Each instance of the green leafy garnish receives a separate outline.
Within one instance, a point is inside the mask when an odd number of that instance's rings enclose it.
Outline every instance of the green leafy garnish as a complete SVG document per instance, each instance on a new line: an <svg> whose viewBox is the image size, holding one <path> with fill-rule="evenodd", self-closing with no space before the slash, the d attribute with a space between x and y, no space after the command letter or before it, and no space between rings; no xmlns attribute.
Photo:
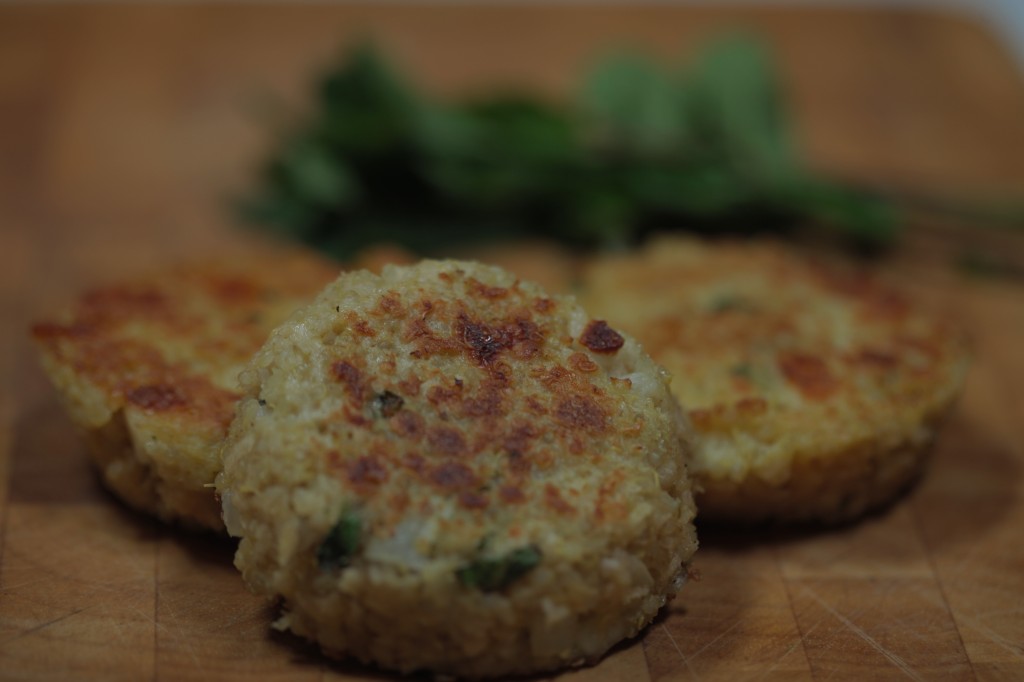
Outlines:
<svg viewBox="0 0 1024 682"><path fill-rule="evenodd" d="M480 558L457 570L455 574L462 585L488 592L502 590L526 574L540 563L542 556L540 549L532 545L511 551L501 558Z"/></svg>
<svg viewBox="0 0 1024 682"><path fill-rule="evenodd" d="M316 555L318 566L324 570L343 568L348 565L358 549L361 537L361 521L358 515L353 511L347 511L342 513L339 519L331 529L319 547Z"/></svg>
<svg viewBox="0 0 1024 682"><path fill-rule="evenodd" d="M599 246L630 244L651 230L668 227L708 232L785 229L807 220L863 242L884 243L894 236L898 218L889 203L874 195L812 174L803 166L788 127L783 98L767 51L756 41L740 35L710 45L688 68L666 65L636 53L608 57L587 74L576 97L556 104L524 93L454 101L431 98L416 90L370 47L359 47L322 79L311 116L286 138L266 165L259 190L241 204L242 216L345 258L372 242L391 241L421 252L468 241L540 235L576 245Z"/></svg>

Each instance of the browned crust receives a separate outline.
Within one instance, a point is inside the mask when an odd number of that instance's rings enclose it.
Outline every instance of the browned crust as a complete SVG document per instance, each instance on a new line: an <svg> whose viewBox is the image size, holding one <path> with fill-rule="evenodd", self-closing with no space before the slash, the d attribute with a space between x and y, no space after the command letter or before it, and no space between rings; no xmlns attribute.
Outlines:
<svg viewBox="0 0 1024 682"><path fill-rule="evenodd" d="M590 267L585 278L586 305L639 339L647 351L673 374L673 390L686 409L699 436L692 473L704 491L697 499L703 517L736 520L843 520L884 503L917 476L925 461L924 433L935 428L959 391L968 357L964 335L952 322L922 308L881 277L840 260L809 257L775 243L711 243L665 238L636 255L599 262ZM881 466L887 452L904 467ZM887 471L884 482L875 480L878 467ZM914 452L921 460L911 462L901 454Z"/></svg>
<svg viewBox="0 0 1024 682"><path fill-rule="evenodd" d="M31 336L74 421L89 434L90 449L108 485L131 505L165 518L219 529L221 524L212 491L207 488L216 472L216 447L227 433L239 395L234 378L276 325L336 276L336 269L313 256L286 256L279 258L256 258L227 263L208 263L183 266L135 280L108 285L86 292L68 310L32 325ZM151 443L159 438L159 451Z"/></svg>
<svg viewBox="0 0 1024 682"><path fill-rule="evenodd" d="M346 354L331 358L325 371L341 387L344 404L338 416L347 423L371 433L378 419L387 422L386 438L373 438L369 453L353 461L335 456L334 471L356 496L367 499L377 495L377 486L401 472L447 495L455 495L463 509L484 511L493 504L537 502L557 513L571 513L572 507L557 490L531 491L532 470L551 467L553 449L599 459L600 453L583 444L610 431L617 400L592 379L597 366L586 354L588 338L603 338L596 352L613 356L623 344L623 337L604 322L590 324L579 340L557 338L553 342L573 344L579 349L564 365L546 347L553 333L551 321L555 308L548 297L523 293L517 284L500 288L468 277L464 283L465 299L386 291L347 316L349 333L392 336L395 329L420 370L396 371L394 360L384 362L375 374L367 369L361 357ZM434 367L453 364L467 368L461 376L440 375ZM446 288L460 274L442 273ZM496 451L502 455L496 462L483 455ZM395 498L392 503L402 508L407 500ZM492 488L484 483L496 480L502 483Z"/></svg>

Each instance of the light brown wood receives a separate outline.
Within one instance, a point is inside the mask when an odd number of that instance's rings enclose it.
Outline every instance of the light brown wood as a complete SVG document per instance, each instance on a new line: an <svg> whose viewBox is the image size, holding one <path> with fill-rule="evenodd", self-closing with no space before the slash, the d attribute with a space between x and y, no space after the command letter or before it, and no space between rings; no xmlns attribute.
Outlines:
<svg viewBox="0 0 1024 682"><path fill-rule="evenodd" d="M1020 74L984 29L953 15L930 12L599 7L202 6L0 6L0 678L64 680L393 679L358 666L328 662L311 647L270 630L274 609L247 592L231 564L231 542L166 528L126 510L98 487L76 435L35 364L25 333L30 320L88 285L176 260L257 248L255 236L232 230L225 199L245 185L271 139L257 112L271 93L299 112L310 79L347 38L372 35L429 89L450 94L501 82L563 95L583 66L608 46L630 44L667 58L691 54L703 40L737 23L752 27L773 47L799 123L798 136L813 165L861 182L897 190L970 196L1024 196L1024 92ZM924 232L891 260L913 286L959 317L972 334L976 358L960 407L940 438L928 477L892 508L852 526L821 532L743 531L701 528L700 574L639 639L622 645L595 667L563 674L564 680L1024 680L1024 286L1017 282L968 280L944 261L975 236L955 230L953 236ZM980 239L1006 251L1021 248L1018 237L989 235Z"/></svg>

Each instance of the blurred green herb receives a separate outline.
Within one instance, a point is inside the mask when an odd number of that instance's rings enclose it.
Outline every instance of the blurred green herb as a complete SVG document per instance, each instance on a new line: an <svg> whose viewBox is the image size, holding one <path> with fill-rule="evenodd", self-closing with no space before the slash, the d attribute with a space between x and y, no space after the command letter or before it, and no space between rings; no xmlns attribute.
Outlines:
<svg viewBox="0 0 1024 682"><path fill-rule="evenodd" d="M358 515L353 511L347 511L342 513L338 520L317 549L317 562L319 567L324 570L328 570L347 567L358 549L361 537L361 521Z"/></svg>
<svg viewBox="0 0 1024 682"><path fill-rule="evenodd" d="M967 275L980 278L991 279L995 278L1002 279L1010 278L1024 281L1024 267L1017 261L1005 254L1000 255L976 249L970 249L959 255L955 262L960 271Z"/></svg>
<svg viewBox="0 0 1024 682"><path fill-rule="evenodd" d="M360 47L322 80L312 118L286 138L265 169L258 192L241 203L242 216L345 258L372 242L391 241L421 252L451 243L535 234L588 246L631 243L650 230L668 227L710 232L732 229L783 229L808 220L832 227L862 243L879 244L893 238L897 224L892 206L878 197L813 175L801 165L788 131L781 95L767 55L757 42L739 37L712 44L687 71L671 69L635 53L609 57L585 78L576 101L559 106L526 96L452 102L428 98L409 85L371 47Z"/></svg>
<svg viewBox="0 0 1024 682"><path fill-rule="evenodd" d="M404 399L400 396L387 390L381 393L376 395L371 403L371 410L375 417L380 418L390 418L399 412L402 408L404 404Z"/></svg>
<svg viewBox="0 0 1024 682"><path fill-rule="evenodd" d="M533 569L541 562L542 554L538 548L532 545L510 551L502 557L477 559L456 571L456 577L463 586L476 588L486 592L497 591L505 588Z"/></svg>

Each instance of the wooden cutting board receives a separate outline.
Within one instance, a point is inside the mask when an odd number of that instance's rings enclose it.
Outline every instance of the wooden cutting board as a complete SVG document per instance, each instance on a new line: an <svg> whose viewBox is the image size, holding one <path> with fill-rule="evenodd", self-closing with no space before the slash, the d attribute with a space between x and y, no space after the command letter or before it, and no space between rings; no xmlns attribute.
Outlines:
<svg viewBox="0 0 1024 682"><path fill-rule="evenodd" d="M578 69L602 44L642 44L663 55L688 53L698 38L739 22L757 29L776 49L793 100L804 148L817 166L903 191L1024 196L1024 90L1019 73L983 29L953 16L923 12L587 7L250 7L158 6L0 7L0 433L0 678L7 680L393 679L388 675L325 660L306 644L270 630L274 608L248 593L231 565L232 543L163 527L123 508L97 485L80 443L33 359L25 333L29 320L90 284L175 260L252 248L253 239L228 229L223 200L249 175L266 142L265 129L249 116L269 91L297 103L310 73L334 52L341 37L373 31L405 65L438 91L462 90L495 80L564 93ZM618 647L597 666L564 675L574 680L1024 680L1024 288L1017 279L982 280L957 274L945 260L965 243L992 242L996 251L1024 257L1020 239L1006 234L918 231L889 264L969 328L977 356L961 402L942 435L926 479L890 509L844 529L792 532L701 527L700 581L691 583L641 638Z"/></svg>

